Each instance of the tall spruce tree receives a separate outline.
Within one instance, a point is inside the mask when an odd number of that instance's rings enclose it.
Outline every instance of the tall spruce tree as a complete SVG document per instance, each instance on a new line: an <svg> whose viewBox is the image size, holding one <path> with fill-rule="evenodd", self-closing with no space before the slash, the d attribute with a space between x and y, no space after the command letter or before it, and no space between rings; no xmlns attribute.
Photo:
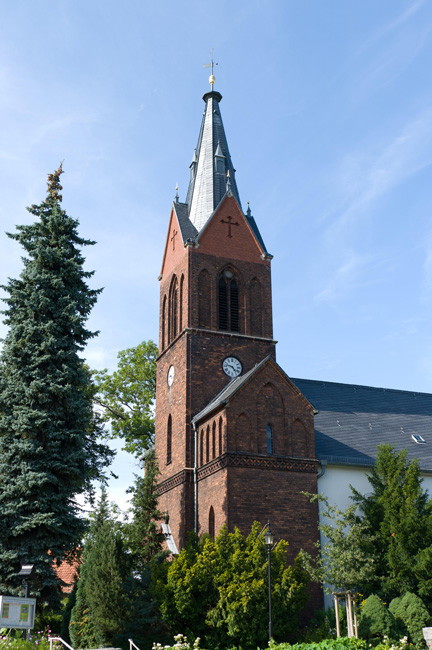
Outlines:
<svg viewBox="0 0 432 650"><path fill-rule="evenodd" d="M80 544L85 525L74 497L90 488L90 481L101 476L112 455L107 447L97 442L98 430L92 411L93 391L90 374L79 355L88 340L96 334L85 329L85 323L100 291L88 288L87 281L93 274L83 269L84 259L79 248L95 243L78 237L78 221L69 217L61 207L61 164L59 169L48 176L48 193L44 202L27 209L38 219L34 224L17 227L17 233L7 235L21 244L27 255L23 258L24 268L19 279L10 279L4 289L8 295L3 299L7 305L5 323L9 326L0 359L0 592L13 594L22 591L21 580L17 576L22 560L34 564L36 577L30 592L50 602L57 601L59 584L53 566L53 558L59 561L67 558Z"/></svg>

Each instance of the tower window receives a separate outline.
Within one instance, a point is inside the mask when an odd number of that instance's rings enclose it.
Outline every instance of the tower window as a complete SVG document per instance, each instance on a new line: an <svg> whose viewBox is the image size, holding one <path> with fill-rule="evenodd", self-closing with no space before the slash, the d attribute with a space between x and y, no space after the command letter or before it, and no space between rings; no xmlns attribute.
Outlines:
<svg viewBox="0 0 432 650"><path fill-rule="evenodd" d="M204 432L205 431L201 430L200 439L200 465L201 467L204 463Z"/></svg>
<svg viewBox="0 0 432 650"><path fill-rule="evenodd" d="M165 295L163 299L162 312L162 329L161 336L162 342L161 340L162 350L166 349L165 348L165 338L166 318L166 302L167 300Z"/></svg>
<svg viewBox="0 0 432 650"><path fill-rule="evenodd" d="M172 420L171 413L168 418L167 429L167 445L166 464L170 464L172 460Z"/></svg>
<svg viewBox="0 0 432 650"><path fill-rule="evenodd" d="M239 293L237 281L232 271L226 270L220 277L218 285L219 320L219 329L238 332L239 330Z"/></svg>
<svg viewBox="0 0 432 650"><path fill-rule="evenodd" d="M267 453L269 454L273 454L273 437L272 428L270 424L267 424L266 431L266 439Z"/></svg>
<svg viewBox="0 0 432 650"><path fill-rule="evenodd" d="M176 277L174 276L171 284L169 298L168 330L168 344L177 336L178 330L178 282Z"/></svg>
<svg viewBox="0 0 432 650"><path fill-rule="evenodd" d="M216 422L213 422L212 431L212 458L214 459L216 456Z"/></svg>
<svg viewBox="0 0 432 650"><path fill-rule="evenodd" d="M210 538L214 540L215 536L215 518L213 506L210 507L209 516L209 527L208 529Z"/></svg>

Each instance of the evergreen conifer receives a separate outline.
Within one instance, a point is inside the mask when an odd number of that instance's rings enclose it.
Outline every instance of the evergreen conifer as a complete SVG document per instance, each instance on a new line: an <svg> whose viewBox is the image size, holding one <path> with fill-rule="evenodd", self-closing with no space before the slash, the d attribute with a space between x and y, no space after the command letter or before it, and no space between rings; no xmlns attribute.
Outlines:
<svg viewBox="0 0 432 650"><path fill-rule="evenodd" d="M48 177L48 194L43 203L27 208L37 219L35 223L17 227L17 233L7 235L21 244L25 251L24 267L19 279L10 279L4 289L8 295L3 299L7 305L5 323L9 326L0 360L0 592L16 594L22 591L21 580L17 576L22 561L34 564L36 577L30 592L52 603L59 597L59 583L53 567L53 560L64 560L79 547L85 525L74 497L90 488L90 481L100 477L112 453L97 441L98 427L92 412L93 391L90 374L79 355L88 340L96 334L85 329L85 322L97 299L100 290L90 289L86 282L93 274L84 270L84 259L79 248L95 243L81 238L77 233L78 222L68 216L61 205L60 168Z"/></svg>
<svg viewBox="0 0 432 650"><path fill-rule="evenodd" d="M128 589L125 589L125 583L132 575L132 567L131 558L126 551L119 526L111 515L105 489L102 489L101 497L91 522L84 546L83 561L81 566L76 597L76 603L71 613L70 636L73 646L82 648L101 647L114 644L116 638L124 629L128 620Z"/></svg>

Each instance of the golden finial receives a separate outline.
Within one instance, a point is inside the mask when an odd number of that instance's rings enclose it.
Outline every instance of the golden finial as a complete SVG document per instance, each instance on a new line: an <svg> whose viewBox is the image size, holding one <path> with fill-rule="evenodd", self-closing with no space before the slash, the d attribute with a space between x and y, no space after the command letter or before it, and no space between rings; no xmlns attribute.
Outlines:
<svg viewBox="0 0 432 650"><path fill-rule="evenodd" d="M211 68L211 74L209 78L209 82L212 90L215 83L215 77L213 73L214 67L214 66L219 64L213 61L213 54L214 48L212 48L211 53L211 61L209 64L205 64L204 63L203 68Z"/></svg>

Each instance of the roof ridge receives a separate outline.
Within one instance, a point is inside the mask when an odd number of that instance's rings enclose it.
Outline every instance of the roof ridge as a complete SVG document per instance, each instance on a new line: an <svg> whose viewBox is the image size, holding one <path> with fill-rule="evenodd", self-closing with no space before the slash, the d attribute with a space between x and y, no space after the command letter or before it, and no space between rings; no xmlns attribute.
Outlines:
<svg viewBox="0 0 432 650"><path fill-rule="evenodd" d="M394 392L411 394L420 395L430 395L432 394L427 392L421 391L414 391L406 389L401 389L389 388L377 386L372 386L361 384L354 384L346 382L339 382L324 380L320 380L301 378L296 378L290 377L293 382L299 381L323 385L328 384L362 389L373 390L381 390L387 392Z"/></svg>

